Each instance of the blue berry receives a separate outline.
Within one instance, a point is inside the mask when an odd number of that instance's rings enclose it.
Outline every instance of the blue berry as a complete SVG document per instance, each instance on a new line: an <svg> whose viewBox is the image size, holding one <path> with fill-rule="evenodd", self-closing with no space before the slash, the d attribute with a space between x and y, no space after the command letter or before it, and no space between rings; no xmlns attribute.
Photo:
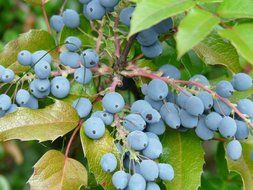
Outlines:
<svg viewBox="0 0 253 190"><path fill-rule="evenodd" d="M130 26L130 22L132 17L132 14L135 9L134 7L128 7L123 9L122 8L122 12L121 10L119 17L120 18L120 22L121 22L127 26Z"/></svg>
<svg viewBox="0 0 253 190"><path fill-rule="evenodd" d="M0 67L0 81L1 83L1 79L3 74L5 70L5 66L4 68L1 64Z"/></svg>
<svg viewBox="0 0 253 190"><path fill-rule="evenodd" d="M44 61L49 62L47 63L51 63L52 62L52 58L51 56L47 51L43 50L41 50L34 52L32 55L32 59L33 65L31 66L37 65L35 64L39 64L39 62Z"/></svg>
<svg viewBox="0 0 253 190"><path fill-rule="evenodd" d="M62 15L64 24L68 27L71 28L75 28L79 27L80 23L80 18L78 13L74 10L70 9L66 9L63 13Z"/></svg>
<svg viewBox="0 0 253 190"><path fill-rule="evenodd" d="M225 98L228 98L232 96L234 92L234 89L231 83L227 81L223 81L225 80L221 81L216 85L216 93L221 96Z"/></svg>
<svg viewBox="0 0 253 190"><path fill-rule="evenodd" d="M242 113L247 115L251 118L253 118L253 101L252 101L248 99L241 99L237 104L237 109Z"/></svg>
<svg viewBox="0 0 253 190"><path fill-rule="evenodd" d="M210 84L208 80L205 76L200 74L197 74L195 75L188 80L191 81L192 81L200 83L205 86L210 86ZM195 86L193 85L189 85L189 87ZM196 87L197 89L199 88L197 87Z"/></svg>
<svg viewBox="0 0 253 190"><path fill-rule="evenodd" d="M93 0L79 0L79 2L83 4L87 4L91 1Z"/></svg>
<svg viewBox="0 0 253 190"><path fill-rule="evenodd" d="M178 110L175 105L176 104L170 103L166 103L161 107L160 111L160 115L161 113L162 118L167 125L172 128L175 129L179 128L181 124L180 118Z"/></svg>
<svg viewBox="0 0 253 190"><path fill-rule="evenodd" d="M81 84L87 84L91 82L92 78L92 72L90 71L91 70L84 67L82 67L77 69L76 70L74 74L74 77L75 81Z"/></svg>
<svg viewBox="0 0 253 190"><path fill-rule="evenodd" d="M54 78L53 79L51 82L51 91L54 96L58 98L64 98L69 94L70 90L70 83L67 78L60 76L58 76Z"/></svg>
<svg viewBox="0 0 253 190"><path fill-rule="evenodd" d="M58 15L53 15L50 19L50 25L56 32L60 32L64 26L64 24L62 16Z"/></svg>
<svg viewBox="0 0 253 190"><path fill-rule="evenodd" d="M103 97L102 102L103 106L107 112L108 111L110 113L117 113L121 111L124 107L125 106L125 102L123 98L120 93L115 92L112 92L108 93Z"/></svg>
<svg viewBox="0 0 253 190"><path fill-rule="evenodd" d="M0 118L4 117L6 115L6 111L2 110L0 110Z"/></svg>
<svg viewBox="0 0 253 190"><path fill-rule="evenodd" d="M222 101L218 99L214 100L214 105L213 107L216 112L222 115L229 116L231 114L232 110L227 104Z"/></svg>
<svg viewBox="0 0 253 190"><path fill-rule="evenodd" d="M83 51L81 55L83 57L82 64L87 68L91 68L96 66L97 64L98 66L99 61L99 57L96 51L91 49L86 49L88 50Z"/></svg>
<svg viewBox="0 0 253 190"><path fill-rule="evenodd" d="M130 147L134 149L135 150L142 150L146 148L148 144L148 138L146 134L144 132L140 131L134 131L130 133L129 134L127 138L127 141Z"/></svg>
<svg viewBox="0 0 253 190"><path fill-rule="evenodd" d="M118 4L119 0L99 0L99 3L104 7L109 8L114 7Z"/></svg>
<svg viewBox="0 0 253 190"><path fill-rule="evenodd" d="M16 104L11 104L10 108L6 111L6 114L12 113L16 112L16 111L18 107ZM0 113L0 115L1 115L1 114Z"/></svg>
<svg viewBox="0 0 253 190"><path fill-rule="evenodd" d="M127 187L129 179L128 174L125 172L121 170L116 172L115 172L112 177L112 182L115 188L119 190L123 190Z"/></svg>
<svg viewBox="0 0 253 190"><path fill-rule="evenodd" d="M153 108L151 106L147 101L143 100L138 100L134 102L131 107L131 112L134 113L140 113L144 110Z"/></svg>
<svg viewBox="0 0 253 190"><path fill-rule="evenodd" d="M146 127L146 123L144 119L138 114L131 114L127 115L124 119L123 126L128 130L131 132L137 130L141 131L145 129Z"/></svg>
<svg viewBox="0 0 253 190"><path fill-rule="evenodd" d="M90 16L87 14L87 9L86 11L87 5L88 4L83 4L83 11L82 12L85 17L87 20L91 20L92 19L88 17Z"/></svg>
<svg viewBox="0 0 253 190"><path fill-rule="evenodd" d="M90 117L90 118L86 120L83 126L84 126L84 130L86 135L90 138L96 140L102 138L105 133L105 126L103 122L100 118L94 117Z"/></svg>
<svg viewBox="0 0 253 190"><path fill-rule="evenodd" d="M140 164L140 171L141 175L146 179L144 180L151 181L155 181L158 177L159 173L159 169L157 163L152 160L143 160Z"/></svg>
<svg viewBox="0 0 253 190"><path fill-rule="evenodd" d="M192 97L192 94L186 90L184 90L180 92L177 97L177 103L181 108L185 108L185 104L187 100L191 97Z"/></svg>
<svg viewBox="0 0 253 190"><path fill-rule="evenodd" d="M50 81L47 79L35 79L36 83L35 81L35 86L40 92L44 92L50 90Z"/></svg>
<svg viewBox="0 0 253 190"><path fill-rule="evenodd" d="M114 154L110 153L106 153L108 154L104 154L101 159L100 162L101 168L102 166L103 171L108 172L112 172L116 169L117 165L117 160Z"/></svg>
<svg viewBox="0 0 253 190"><path fill-rule="evenodd" d="M229 142L226 146L226 151L229 158L233 160L237 160L241 157L242 153L242 147L239 141L237 140L233 140Z"/></svg>
<svg viewBox="0 0 253 190"><path fill-rule="evenodd" d="M17 91L16 96L16 102L20 105L26 104L29 100L31 96L30 94L27 90L21 89Z"/></svg>
<svg viewBox="0 0 253 190"><path fill-rule="evenodd" d="M74 52L63 52L61 53L60 54L59 59L63 65L68 66L72 68L79 68L81 64L81 57L78 53Z"/></svg>
<svg viewBox="0 0 253 190"><path fill-rule="evenodd" d="M200 98L204 106L204 109L207 110L211 109L213 105L214 101L213 103L213 98L211 94L205 91L201 91L197 96L199 98Z"/></svg>
<svg viewBox="0 0 253 190"><path fill-rule="evenodd" d="M47 97L50 93L50 89L46 89L48 90L41 92L43 91L39 91L37 87L36 88L38 81L39 80L34 80L30 83L29 88L30 90L32 95L36 97L37 98L43 98Z"/></svg>
<svg viewBox="0 0 253 190"><path fill-rule="evenodd" d="M98 117L103 120L103 121L105 125L111 125L114 119L113 115L112 114L105 111L98 111L94 112L91 116L92 117Z"/></svg>
<svg viewBox="0 0 253 190"><path fill-rule="evenodd" d="M32 64L32 56L31 52L30 52L26 50L21 50L23 51L19 52L17 59L20 64L24 66L31 66Z"/></svg>
<svg viewBox="0 0 253 190"><path fill-rule="evenodd" d="M186 100L185 105L185 110L190 114L194 116L198 116L202 114L203 114L204 110L204 106L201 99L196 96L192 96Z"/></svg>
<svg viewBox="0 0 253 190"><path fill-rule="evenodd" d="M51 67L49 63L45 61L41 61L35 65L34 69L36 76L40 79L45 79L49 77L51 73Z"/></svg>
<svg viewBox="0 0 253 190"><path fill-rule="evenodd" d="M87 16L88 14L89 19L94 20L101 20L105 14L106 12L105 6L104 8L99 2L99 0L94 0L90 2L87 4L86 11Z"/></svg>
<svg viewBox="0 0 253 190"><path fill-rule="evenodd" d="M143 176L137 173L136 173L130 177L127 189L132 190L146 190L146 182Z"/></svg>
<svg viewBox="0 0 253 190"><path fill-rule="evenodd" d="M173 28L173 22L172 18L168 18L164 20L153 26L153 27L157 33L162 34L166 33L171 29Z"/></svg>
<svg viewBox="0 0 253 190"><path fill-rule="evenodd" d="M169 164L160 163L158 164L159 172L159 178L165 181L172 181L174 178L174 171L173 167Z"/></svg>
<svg viewBox="0 0 253 190"><path fill-rule="evenodd" d="M72 104L72 107L75 108L80 118L83 118L89 115L91 111L92 107L92 105L89 99L85 98L78 98L80 99L76 99Z"/></svg>
<svg viewBox="0 0 253 190"><path fill-rule="evenodd" d="M11 99L8 95L4 94L1 94L0 97L0 111L6 111L10 108L11 104Z"/></svg>
<svg viewBox="0 0 253 190"><path fill-rule="evenodd" d="M73 36L69 36L65 41L66 45L65 45L68 50L72 52L74 52L80 49L78 48L81 48L82 44L81 40L77 37Z"/></svg>
<svg viewBox="0 0 253 190"><path fill-rule="evenodd" d="M237 128L235 120L233 118L226 116L223 118L222 119L219 124L219 128L218 128L221 135L226 138L229 138L234 136L237 130Z"/></svg>
<svg viewBox="0 0 253 190"><path fill-rule="evenodd" d="M163 51L163 47L161 43L158 41L153 44L149 46L141 46L141 50L144 55L149 58L153 58L157 57L161 55Z"/></svg>
<svg viewBox="0 0 253 190"><path fill-rule="evenodd" d="M139 43L143 46L150 46L158 41L158 35L154 29L153 28L149 28L149 29L144 30L138 33L137 37L136 38Z"/></svg>
<svg viewBox="0 0 253 190"><path fill-rule="evenodd" d="M153 138L159 140L159 138L155 133L151 132L145 132L145 133L149 139Z"/></svg>
<svg viewBox="0 0 253 190"><path fill-rule="evenodd" d="M163 148L161 143L160 140L153 138L149 138L148 145L143 151L142 149L142 154L146 157L150 159L154 159L152 160L159 158L163 152Z"/></svg>
<svg viewBox="0 0 253 190"><path fill-rule="evenodd" d="M178 68L177 68L174 66L170 64L167 64L163 65L163 66L159 68L159 72L160 70L163 74L162 75L163 77L167 77L175 79L180 79L181 77L181 73Z"/></svg>
<svg viewBox="0 0 253 190"><path fill-rule="evenodd" d="M155 110L159 111L163 104L163 101L155 101L148 96L146 95L144 99L146 101L153 107L151 108L157 109Z"/></svg>
<svg viewBox="0 0 253 190"><path fill-rule="evenodd" d="M208 114L205 119L205 123L208 128L214 131L217 131L219 126L219 124L222 119L221 115L216 112L212 112Z"/></svg>
<svg viewBox="0 0 253 190"><path fill-rule="evenodd" d="M38 99L33 96L31 96L29 100L26 104L25 104L20 107L26 107L32 109L38 109L39 105L38 104Z"/></svg>
<svg viewBox="0 0 253 190"><path fill-rule="evenodd" d="M148 93L148 84L143 84L141 88L141 91L143 95L147 95Z"/></svg>
<svg viewBox="0 0 253 190"><path fill-rule="evenodd" d="M13 70L7 68L7 70L6 68L2 74L1 79L1 81L5 83L9 83L13 81L15 77L15 72L14 74Z"/></svg>
<svg viewBox="0 0 253 190"><path fill-rule="evenodd" d="M234 75L232 80L231 82L235 90L240 91L245 91L251 88L252 88L253 82L252 77L247 74L243 73L239 73Z"/></svg>
<svg viewBox="0 0 253 190"><path fill-rule="evenodd" d="M147 109L142 111L141 114L141 115L147 123L155 123L160 122L158 121L162 118L161 117L160 113L156 110L152 108L151 109Z"/></svg>
<svg viewBox="0 0 253 190"><path fill-rule="evenodd" d="M157 135L162 135L165 131L166 127L163 120L161 119L160 118L159 122L154 123L150 123L147 125L147 129L145 129L149 132L151 132Z"/></svg>
<svg viewBox="0 0 253 190"><path fill-rule="evenodd" d="M186 128L193 128L197 126L198 122L198 117L196 116L194 116L185 111L186 110L181 109L179 112L179 114L181 121L181 125Z"/></svg>
<svg viewBox="0 0 253 190"><path fill-rule="evenodd" d="M159 185L154 182L148 182L146 188L146 190L160 190L160 189Z"/></svg>
<svg viewBox="0 0 253 190"><path fill-rule="evenodd" d="M153 80L149 82L148 87L148 97L155 101L157 101L165 99L168 94L168 85L163 81L159 79L153 79Z"/></svg>
<svg viewBox="0 0 253 190"><path fill-rule="evenodd" d="M242 121L236 120L235 121L237 126L237 130L235 136L236 139L239 140L243 140L248 138L249 134L249 129L246 123Z"/></svg>
<svg viewBox="0 0 253 190"><path fill-rule="evenodd" d="M167 101L172 103L176 103L177 99L177 95L176 92L175 92L170 89L169 90L168 94L166 98Z"/></svg>
<svg viewBox="0 0 253 190"><path fill-rule="evenodd" d="M208 140L212 139L214 136L214 132L207 127L205 123L205 117L200 117L197 127L195 130L196 135L203 140L207 141Z"/></svg>

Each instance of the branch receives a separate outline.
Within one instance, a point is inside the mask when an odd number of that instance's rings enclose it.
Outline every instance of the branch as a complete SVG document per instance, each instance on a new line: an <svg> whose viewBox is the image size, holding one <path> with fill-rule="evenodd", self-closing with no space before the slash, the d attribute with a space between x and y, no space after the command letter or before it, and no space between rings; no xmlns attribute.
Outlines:
<svg viewBox="0 0 253 190"><path fill-rule="evenodd" d="M72 134L68 143L67 146L65 153L65 158L68 158L69 153L71 145L77 132L78 132L82 125L84 121L83 119L80 119L77 125L77 126Z"/></svg>
<svg viewBox="0 0 253 190"><path fill-rule="evenodd" d="M117 77L115 76L113 79L113 81L109 88L110 92L115 92L116 87L122 85L122 81Z"/></svg>
<svg viewBox="0 0 253 190"><path fill-rule="evenodd" d="M115 19L114 26L114 35L115 51L115 55L118 60L120 57L120 51L121 53L120 46L120 41L119 36L117 30L118 30L119 22L119 18L118 13Z"/></svg>
<svg viewBox="0 0 253 190"><path fill-rule="evenodd" d="M105 23L105 18L103 18L101 22L100 29L99 27L98 34L99 34L97 39L96 46L96 52L99 53L102 42L103 34L103 27Z"/></svg>
<svg viewBox="0 0 253 190"><path fill-rule="evenodd" d="M47 14L45 8L45 0L42 0L41 4L41 8L43 13L44 19L46 23L47 27L49 33L52 34L51 28L49 22Z"/></svg>
<svg viewBox="0 0 253 190"><path fill-rule="evenodd" d="M236 108L236 106L227 99L220 96L215 92L210 89L206 86L198 82L194 81L174 80L176 79L164 77L159 76L144 69L139 68L133 65L131 65L126 68L132 72L121 72L122 75L130 77L144 77L152 79L158 79L162 80L167 83L172 85L177 89L182 92L182 88L177 84L192 85L193 85L202 89L213 95L215 97L223 102L227 105L242 119L252 128L253 128L253 123L249 122L248 118Z"/></svg>

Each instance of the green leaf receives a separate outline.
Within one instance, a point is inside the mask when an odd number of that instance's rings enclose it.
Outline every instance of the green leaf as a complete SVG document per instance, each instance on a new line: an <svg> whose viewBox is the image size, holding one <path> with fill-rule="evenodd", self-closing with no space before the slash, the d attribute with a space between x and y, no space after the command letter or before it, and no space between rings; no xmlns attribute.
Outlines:
<svg viewBox="0 0 253 190"><path fill-rule="evenodd" d="M24 1L33 5L42 5L42 1L44 1L44 4L50 1L51 0L26 0Z"/></svg>
<svg viewBox="0 0 253 190"><path fill-rule="evenodd" d="M25 67L20 65L17 61L17 57L18 53L22 50L28 50L32 52L43 49L44 50L49 50L55 48L55 43L54 39L47 31L43 30L37 30L33 29L35 30L30 30L29 32L22 34L15 40L10 41L4 48L2 52L0 54L0 64L6 67L13 69L16 74L21 73L27 70L30 67Z"/></svg>
<svg viewBox="0 0 253 190"><path fill-rule="evenodd" d="M242 24L235 26L236 27L221 30L218 32L222 37L227 39L230 40L237 50L239 54L241 54L243 58L244 58L252 64L253 64L253 39L251 33L252 35L253 27L253 23L244 23L246 24Z"/></svg>
<svg viewBox="0 0 253 190"><path fill-rule="evenodd" d="M221 65L225 66L231 71L235 73L240 71L241 70L239 62L239 57L237 53L235 48L228 42L222 39L221 37L214 33L213 33L208 36L196 46L195 45L194 50L196 53L206 64L211 65Z"/></svg>
<svg viewBox="0 0 253 190"><path fill-rule="evenodd" d="M225 1L223 0L197 0L198 2L203 3L217 3Z"/></svg>
<svg viewBox="0 0 253 190"><path fill-rule="evenodd" d="M128 35L130 36L140 31L148 28L152 26L169 17L173 16L189 9L193 7L195 4L194 0L161 0L158 2L154 0L143 0L138 3L136 8L133 14L131 22L130 34Z"/></svg>
<svg viewBox="0 0 253 190"><path fill-rule="evenodd" d="M253 1L251 0L224 0L221 4L217 12L221 17L230 19L243 18L253 18Z"/></svg>
<svg viewBox="0 0 253 190"><path fill-rule="evenodd" d="M70 28L66 26L65 25L60 34L60 42L61 44L64 43L65 39L70 36L74 36L79 38L82 42L83 43L83 47L88 48L94 48L96 44L96 38L91 35L91 30L89 21L85 19L86 18L82 15L80 15L80 21L81 23L79 28L73 29Z"/></svg>
<svg viewBox="0 0 253 190"><path fill-rule="evenodd" d="M4 176L0 175L0 189L3 190L10 190L11 189L10 186L9 182L7 180Z"/></svg>
<svg viewBox="0 0 253 190"><path fill-rule="evenodd" d="M181 21L179 25L178 30L176 37L178 54L178 57L180 57L196 45L206 37L219 22L219 18L208 12L204 10L198 9L197 8L189 11L188 15Z"/></svg>
<svg viewBox="0 0 253 190"><path fill-rule="evenodd" d="M106 131L105 135L100 139L98 140L93 140L88 138L84 133L83 127L82 129L81 127L80 133L80 137L83 149L84 155L87 158L90 172L92 172L95 176L96 180L98 184L102 185L105 190L113 190L115 189L112 184L112 175L111 173L107 173L103 171L100 165L100 161L102 156L107 153L114 153L116 157L118 155L117 150L114 143L114 140L110 135L109 131Z"/></svg>
<svg viewBox="0 0 253 190"><path fill-rule="evenodd" d="M241 141L243 153L240 159L236 161L232 161L231 159L227 158L228 168L230 171L234 171L238 172L241 176L243 180L244 190L251 190L253 186L253 162L251 158L251 154L253 149L253 138L252 136L247 140Z"/></svg>
<svg viewBox="0 0 253 190"><path fill-rule="evenodd" d="M165 134L161 140L163 145L164 151L160 160L160 163L168 163L172 165L174 169L175 174L175 178L170 182L165 183L167 189L178 189L196 190L199 186L201 177L202 169L204 162L204 152L201 145L201 140L195 135L194 131L190 131L182 133L174 130L168 130Z"/></svg>
<svg viewBox="0 0 253 190"><path fill-rule="evenodd" d="M73 159L64 156L61 152L55 150L51 150L46 152L34 166L34 172L28 182L30 185L30 189L35 190L47 189L68 190L77 190L84 186L86 186L88 181L86 168L79 162Z"/></svg>
<svg viewBox="0 0 253 190"><path fill-rule="evenodd" d="M76 127L79 119L77 114L70 104L61 101L57 101L53 104L43 109L38 110L34 110L26 108L19 108L15 113L8 114L4 117L0 119L0 141L4 141L14 139L19 139L24 141L31 140L37 140L41 141L54 140L59 137L64 135Z"/></svg>

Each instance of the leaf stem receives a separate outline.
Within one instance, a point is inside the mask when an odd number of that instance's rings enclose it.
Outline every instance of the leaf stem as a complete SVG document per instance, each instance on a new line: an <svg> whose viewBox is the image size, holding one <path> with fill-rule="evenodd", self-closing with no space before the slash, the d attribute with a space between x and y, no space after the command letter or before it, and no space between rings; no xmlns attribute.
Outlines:
<svg viewBox="0 0 253 190"><path fill-rule="evenodd" d="M51 28L49 22L47 14L45 8L45 3L46 5L45 0L42 0L41 4L41 8L43 13L44 19L46 23L47 27L49 33L52 34Z"/></svg>

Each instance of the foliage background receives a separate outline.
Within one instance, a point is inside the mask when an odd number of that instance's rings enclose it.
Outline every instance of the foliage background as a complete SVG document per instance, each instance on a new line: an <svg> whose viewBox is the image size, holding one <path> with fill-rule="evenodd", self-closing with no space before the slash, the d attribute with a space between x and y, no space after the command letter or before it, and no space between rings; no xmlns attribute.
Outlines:
<svg viewBox="0 0 253 190"><path fill-rule="evenodd" d="M36 163L39 158L47 151L51 149L55 149L62 150L68 138L68 135L62 139L58 139L52 143L25 142L13 141L0 144L0 190L5 190L10 189L17 190L28 189L27 181L32 174L33 170L32 166ZM0 51L6 43L15 38L21 33L29 31L29 29L34 28L46 29L46 28L41 11L39 7L33 7L20 0L0 0ZM209 163L204 166L204 172L202 176L201 190L238 190L242 189L242 179L237 173L233 172L229 173L226 162L224 158L223 144L206 142L202 145L206 149L205 160ZM198 73L208 74L209 79L216 78L216 76L227 76L228 74L226 69L222 66L204 66L200 63L188 71L187 62L188 59L194 59L194 54L190 52L190 53L183 57L182 67L185 71L186 79L189 71L191 75ZM86 162L83 157L80 145L80 140L76 138L72 149L71 156L86 165ZM45 6L48 14L49 15L56 14L61 6L62 1L58 0L53 0ZM67 7L81 11L82 7L76 0L72 0L68 2ZM241 67L248 72L252 72L252 67L244 59L240 58ZM96 186L94 189L98 189Z"/></svg>

